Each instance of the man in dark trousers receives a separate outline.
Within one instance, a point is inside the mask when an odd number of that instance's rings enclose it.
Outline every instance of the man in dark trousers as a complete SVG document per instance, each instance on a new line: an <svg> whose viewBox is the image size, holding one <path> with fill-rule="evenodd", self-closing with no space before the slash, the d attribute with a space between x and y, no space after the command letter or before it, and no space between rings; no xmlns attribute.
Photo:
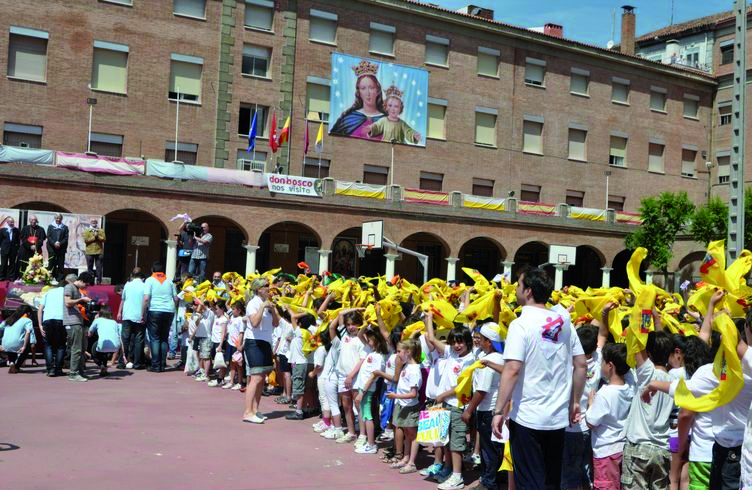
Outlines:
<svg viewBox="0 0 752 490"><path fill-rule="evenodd" d="M47 246L50 272L55 279L60 283L64 279L65 257L67 251L69 235L69 229L62 221L62 215L58 213L54 216L54 221L47 227Z"/></svg>
<svg viewBox="0 0 752 490"><path fill-rule="evenodd" d="M13 280L17 279L17 257L19 249L20 232L15 226L15 222L13 218L8 218L4 226L0 230L0 280Z"/></svg>
<svg viewBox="0 0 752 490"><path fill-rule="evenodd" d="M18 260L18 266L19 270L25 270L28 264L28 260L36 254L42 254L43 244L46 238L46 234L44 229L38 225L38 218L34 215L29 215L29 224L23 227L20 234L20 246Z"/></svg>

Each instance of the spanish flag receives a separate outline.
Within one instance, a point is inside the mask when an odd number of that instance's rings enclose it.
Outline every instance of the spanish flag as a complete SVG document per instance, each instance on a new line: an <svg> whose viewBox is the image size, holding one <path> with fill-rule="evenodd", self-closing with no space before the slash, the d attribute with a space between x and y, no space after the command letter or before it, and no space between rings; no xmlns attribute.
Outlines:
<svg viewBox="0 0 752 490"><path fill-rule="evenodd" d="M279 135L278 142L278 146L282 146L283 145L288 141L290 128L290 117L288 116L281 131Z"/></svg>
<svg viewBox="0 0 752 490"><path fill-rule="evenodd" d="M315 151L320 154L323 150L323 145L324 133L323 122L321 122L319 127L316 138L315 143Z"/></svg>

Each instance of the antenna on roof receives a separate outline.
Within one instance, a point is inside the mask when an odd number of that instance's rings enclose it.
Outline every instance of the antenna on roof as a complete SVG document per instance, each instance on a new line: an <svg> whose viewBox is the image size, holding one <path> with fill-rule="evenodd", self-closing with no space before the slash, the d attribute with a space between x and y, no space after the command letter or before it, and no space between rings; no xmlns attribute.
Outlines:
<svg viewBox="0 0 752 490"><path fill-rule="evenodd" d="M609 49L613 48L614 44L615 30L615 8L612 8L612 22L611 37L607 44L607 49Z"/></svg>

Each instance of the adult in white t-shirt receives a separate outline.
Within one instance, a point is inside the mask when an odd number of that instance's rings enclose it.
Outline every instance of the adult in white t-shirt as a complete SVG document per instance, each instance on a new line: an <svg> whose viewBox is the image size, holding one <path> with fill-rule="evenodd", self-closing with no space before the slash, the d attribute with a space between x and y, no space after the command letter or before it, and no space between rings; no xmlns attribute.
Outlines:
<svg viewBox="0 0 752 490"><path fill-rule="evenodd" d="M245 400L244 422L260 424L266 419L258 412L265 376L273 370L273 362L271 345L273 329L279 324L279 315L269 296L269 283L267 278L263 277L254 280L251 286L254 296L249 302L246 309L244 340L244 351L246 359L246 370L248 377L248 383Z"/></svg>
<svg viewBox="0 0 752 490"><path fill-rule="evenodd" d="M144 363L143 356L146 326L145 320L142 316L143 311L142 307L144 294L144 275L140 268L136 267L132 271L130 279L125 285L121 294L121 300L116 319L122 324L122 336L124 355L127 362L132 363L132 367L136 369L142 368ZM125 367L118 365L121 369Z"/></svg>
<svg viewBox="0 0 752 490"><path fill-rule="evenodd" d="M504 356L505 361L493 423L493 432L500 438L504 410L512 400L510 416L510 442L516 482L521 488L560 488L565 427L580 421L580 402L586 379L586 358L568 312L559 306L549 309L545 307L553 288L552 281L542 269L528 268L520 275L516 291L517 303L523 307L520 317L511 322L506 340Z"/></svg>
<svg viewBox="0 0 752 490"><path fill-rule="evenodd" d="M45 356L47 376L52 376L61 375L65 352L67 337L67 333L63 324L64 296L64 287L58 287L48 290L41 298L38 307L38 316L39 324L43 330L45 341Z"/></svg>

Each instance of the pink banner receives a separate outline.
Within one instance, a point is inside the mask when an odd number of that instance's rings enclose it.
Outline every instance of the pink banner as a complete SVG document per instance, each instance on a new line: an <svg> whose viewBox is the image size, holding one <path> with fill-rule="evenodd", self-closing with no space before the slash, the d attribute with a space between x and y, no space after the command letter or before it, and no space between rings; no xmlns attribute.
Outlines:
<svg viewBox="0 0 752 490"><path fill-rule="evenodd" d="M85 154L57 152L56 165L67 168L71 168L87 172L112 174L117 175L143 175L145 170L145 162L142 160L128 160L119 158L103 156L90 156Z"/></svg>

